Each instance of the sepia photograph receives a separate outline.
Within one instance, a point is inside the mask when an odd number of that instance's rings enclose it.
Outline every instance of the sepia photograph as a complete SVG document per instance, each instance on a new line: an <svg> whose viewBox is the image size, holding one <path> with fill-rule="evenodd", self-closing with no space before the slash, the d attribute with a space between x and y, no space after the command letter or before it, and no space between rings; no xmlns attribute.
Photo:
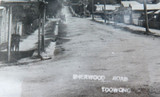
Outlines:
<svg viewBox="0 0 160 97"><path fill-rule="evenodd" d="M160 0L0 0L0 97L160 97Z"/></svg>

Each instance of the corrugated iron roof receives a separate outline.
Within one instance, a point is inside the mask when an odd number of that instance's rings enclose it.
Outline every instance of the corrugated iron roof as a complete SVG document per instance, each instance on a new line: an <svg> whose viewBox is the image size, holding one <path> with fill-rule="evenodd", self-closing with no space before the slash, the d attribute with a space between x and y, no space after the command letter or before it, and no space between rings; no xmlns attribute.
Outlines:
<svg viewBox="0 0 160 97"><path fill-rule="evenodd" d="M106 10L117 10L115 9L121 6L119 5L108 5L107 3L106 8ZM97 9L95 10L99 11L104 10L104 5L100 4L98 4L96 5Z"/></svg>
<svg viewBox="0 0 160 97"><path fill-rule="evenodd" d="M4 9L4 7L2 6L0 6L0 9Z"/></svg>
<svg viewBox="0 0 160 97"><path fill-rule="evenodd" d="M128 7L131 6L132 8L132 10L144 10L144 8L143 4L140 3L136 1L122 1L121 3L124 7ZM160 8L160 3L156 4L147 4L147 10L159 10Z"/></svg>

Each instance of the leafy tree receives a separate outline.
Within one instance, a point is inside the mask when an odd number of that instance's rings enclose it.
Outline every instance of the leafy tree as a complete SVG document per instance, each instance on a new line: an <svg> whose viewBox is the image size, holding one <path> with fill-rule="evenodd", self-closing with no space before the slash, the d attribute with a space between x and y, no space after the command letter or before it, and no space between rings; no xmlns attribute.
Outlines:
<svg viewBox="0 0 160 97"><path fill-rule="evenodd" d="M47 7L47 14L49 17L56 16L56 15L58 12L62 7L62 1L60 0L45 0L48 2Z"/></svg>
<svg viewBox="0 0 160 97"><path fill-rule="evenodd" d="M92 15L92 3L90 2L87 7L87 9ZM94 7L93 11L96 11L96 6L94 4Z"/></svg>

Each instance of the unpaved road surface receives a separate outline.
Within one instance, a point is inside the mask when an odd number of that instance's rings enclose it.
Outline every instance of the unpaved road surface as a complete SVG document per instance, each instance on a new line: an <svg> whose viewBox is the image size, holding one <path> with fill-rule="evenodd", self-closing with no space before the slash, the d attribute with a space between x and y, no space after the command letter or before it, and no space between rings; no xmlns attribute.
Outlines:
<svg viewBox="0 0 160 97"><path fill-rule="evenodd" d="M6 67L0 69L0 87L1 85L0 93L0 97L65 97L159 97L160 81L160 39L148 36L135 34L107 25L97 23L92 21L88 19L82 18L72 17L67 8L63 8L63 13L65 13L66 19L66 23L60 28L63 33L67 34L60 36L60 38L68 41L59 44L58 47L63 49L61 53L56 56L51 60L27 64L29 65ZM96 80L87 76L102 76L106 78L102 81L103 80ZM118 77L121 79L112 79ZM75 78L75 76L79 76L79 78ZM114 90L122 88L120 90ZM124 91L123 89L129 89Z"/></svg>

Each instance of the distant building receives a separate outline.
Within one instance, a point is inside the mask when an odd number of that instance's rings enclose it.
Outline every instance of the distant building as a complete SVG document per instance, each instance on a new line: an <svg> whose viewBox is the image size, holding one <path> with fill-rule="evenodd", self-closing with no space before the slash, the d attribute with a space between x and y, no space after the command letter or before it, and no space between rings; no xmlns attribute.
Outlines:
<svg viewBox="0 0 160 97"><path fill-rule="evenodd" d="M149 3L156 3L160 2L160 0L146 0L148 4ZM139 1L143 3L143 0L137 0Z"/></svg>
<svg viewBox="0 0 160 97"><path fill-rule="evenodd" d="M122 1L121 4L123 7L127 7L131 6L133 11L140 11L144 10L144 8L143 4L136 1ZM158 4L147 4L147 9L148 11L159 10L160 8L160 3L156 3Z"/></svg>
<svg viewBox="0 0 160 97"><path fill-rule="evenodd" d="M104 7L104 4L97 4L95 5L96 7L95 15L100 15L102 19L105 19L105 15L107 20L113 20L113 15L114 11L115 11L121 6L118 4L106 4ZM105 14L104 13L105 10Z"/></svg>
<svg viewBox="0 0 160 97"><path fill-rule="evenodd" d="M17 34L21 35L24 34L25 30L24 32L24 27L25 29L26 25L24 25L24 20L28 17L26 16L28 13L31 14L34 12L25 12L27 13L23 12L28 8L26 6L21 4L21 3L36 2L41 1L45 1L43 0L0 0L1 1L0 12L0 44L5 43L7 42L8 36L8 20L9 22L8 18L9 20L8 15L9 17L8 13L8 9L6 8L7 6L5 5L9 4L7 5L14 4L16 1L16 4L19 4L18 3L22 5L18 5L12 7L13 10L12 11L13 15L12 13L13 16L12 17L12 26L11 30L12 28L11 32L12 30L11 34ZM33 16L29 18L31 18L35 16L39 16L37 15L33 15ZM29 32L29 30L28 28L26 32ZM28 24L31 25L32 27L32 24ZM34 21L35 20L31 21L34 22ZM37 8L38 10L38 7Z"/></svg>
<svg viewBox="0 0 160 97"><path fill-rule="evenodd" d="M160 1L160 0L146 0L147 3L159 3ZM137 1L141 3L145 2L143 1L145 0L120 0L123 1Z"/></svg>
<svg viewBox="0 0 160 97"><path fill-rule="evenodd" d="M44 0L0 0L2 2L33 2L42 1Z"/></svg>
<svg viewBox="0 0 160 97"><path fill-rule="evenodd" d="M8 25L8 14L5 7L1 6L0 7L0 44L2 44L7 42L7 38L8 34L7 31L8 27L7 23Z"/></svg>
<svg viewBox="0 0 160 97"><path fill-rule="evenodd" d="M104 4L96 4L96 11L103 11L104 10L109 11L113 11L117 9L119 6L120 8L120 5L116 5L106 4L106 8L104 8Z"/></svg>
<svg viewBox="0 0 160 97"><path fill-rule="evenodd" d="M132 24L143 26L144 26L144 7L143 3L140 3L136 1L122 1L121 3L122 7L129 9L133 10L132 11L131 16L130 18L132 19ZM155 28L159 28L154 26L160 25L160 23L156 24L158 23L156 22L159 17L160 16L158 12L160 12L157 10L160 10L160 3L155 3L157 4L147 4L147 10L149 21L149 23L150 27ZM124 16L126 15L125 13ZM153 19L154 18L156 19Z"/></svg>

